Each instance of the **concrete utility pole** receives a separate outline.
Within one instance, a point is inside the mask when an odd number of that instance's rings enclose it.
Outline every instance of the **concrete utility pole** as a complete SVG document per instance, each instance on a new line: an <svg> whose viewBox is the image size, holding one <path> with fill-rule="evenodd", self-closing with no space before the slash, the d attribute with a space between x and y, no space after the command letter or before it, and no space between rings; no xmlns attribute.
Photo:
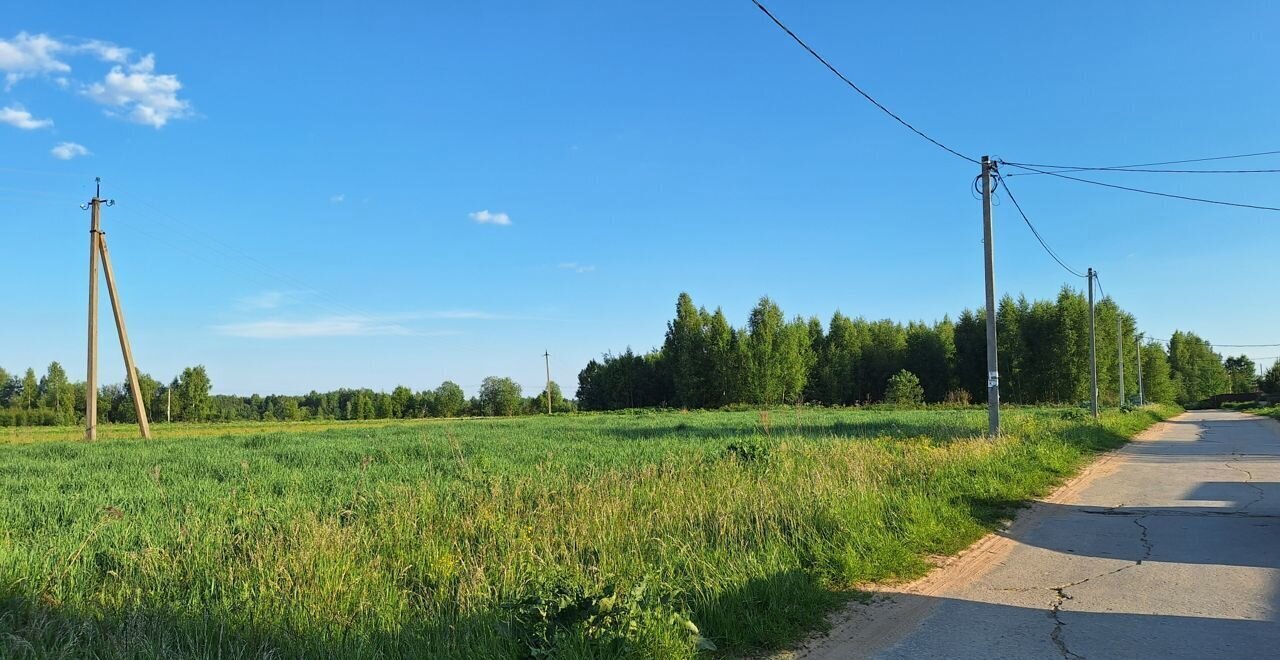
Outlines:
<svg viewBox="0 0 1280 660"><path fill-rule="evenodd" d="M1137 367L1138 389L1138 394L1139 406L1145 406L1145 396L1143 387L1142 366L1143 357L1142 344L1142 336L1139 332L1135 337L1137 348Z"/></svg>
<svg viewBox="0 0 1280 660"><path fill-rule="evenodd" d="M1091 390L1091 400L1092 414L1096 421L1099 417L1098 396L1098 388L1096 354L1095 312L1094 307L1094 289L1095 271L1090 267L1087 272L1088 278L1088 294L1089 316L1090 346Z"/></svg>
<svg viewBox="0 0 1280 660"><path fill-rule="evenodd" d="M983 156L981 162L981 177L983 208L986 311L987 348L989 435L994 437L1000 434L1000 410L999 377L997 347L996 312L994 273L992 210L991 196L992 188L992 173L995 167L988 156Z"/></svg>
<svg viewBox="0 0 1280 660"><path fill-rule="evenodd" d="M546 367L546 385L547 407L548 416L552 414L551 387L551 380L549 368L549 351L544 351L544 359Z"/></svg>
<svg viewBox="0 0 1280 660"><path fill-rule="evenodd" d="M96 186L94 198L88 204L91 215L89 275L88 328L86 391L86 440L95 441L97 436L97 352L98 322L98 275L97 271L98 241L100 222L100 207L103 203L112 204L110 200L100 199L100 178L95 180Z"/></svg>
<svg viewBox="0 0 1280 660"><path fill-rule="evenodd" d="M1122 408L1126 402L1126 397L1123 360L1124 360L1123 345L1123 317L1117 305L1117 315L1118 337L1117 343L1118 353L1119 398L1119 404Z"/></svg>
<svg viewBox="0 0 1280 660"><path fill-rule="evenodd" d="M95 197L84 208L91 209L91 242L90 267L88 361L86 389L86 439L91 441L97 438L97 346L98 324L97 306L98 298L97 258L101 258L131 393L142 437L149 440L151 436L145 403L142 397L137 369L134 363L121 306L104 234L100 228L100 210L102 206L114 206L114 200L100 198L100 178L96 178Z"/></svg>
<svg viewBox="0 0 1280 660"><path fill-rule="evenodd" d="M166 422L170 424L172 420L171 417L172 389L172 386L166 388Z"/></svg>

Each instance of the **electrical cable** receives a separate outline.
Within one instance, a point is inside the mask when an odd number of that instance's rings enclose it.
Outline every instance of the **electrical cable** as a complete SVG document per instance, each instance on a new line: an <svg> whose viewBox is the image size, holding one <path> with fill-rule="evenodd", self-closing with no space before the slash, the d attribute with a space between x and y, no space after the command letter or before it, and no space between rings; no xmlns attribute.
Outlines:
<svg viewBox="0 0 1280 660"><path fill-rule="evenodd" d="M1052 169L1061 172L1096 171L1142 171L1134 168L1142 168L1191 163L1243 158L1280 154L1280 150L1268 151L1240 154L1177 160L1113 166L1076 166L1010 162L1009 164ZM1187 172L1219 173L1214 171L1192 170ZM1025 174L1013 174L1012 176L1019 176ZM1160 170L1173 172L1178 170Z"/></svg>
<svg viewBox="0 0 1280 660"><path fill-rule="evenodd" d="M1202 198L1124 186L1071 176L1052 171L1042 170L1029 166L1001 160L1002 164L1056 177L1088 184L1132 192L1210 204L1269 211L1280 212L1280 207L1274 207Z"/></svg>
<svg viewBox="0 0 1280 660"><path fill-rule="evenodd" d="M1080 278L1087 278L1087 275L1082 274L1076 270L1067 265L1048 244L1023 210L1013 193L1005 180L1003 186L1006 193L1028 227L1044 249L1064 270L1073 275ZM997 181L1000 181L1000 175L997 173Z"/></svg>
<svg viewBox="0 0 1280 660"><path fill-rule="evenodd" d="M782 22L767 8L758 0L751 1L775 24L811 55L850 87L886 114L916 134L938 147L950 153L971 163L979 164L978 160L963 154L933 138L911 124L882 104L846 76L818 53Z"/></svg>

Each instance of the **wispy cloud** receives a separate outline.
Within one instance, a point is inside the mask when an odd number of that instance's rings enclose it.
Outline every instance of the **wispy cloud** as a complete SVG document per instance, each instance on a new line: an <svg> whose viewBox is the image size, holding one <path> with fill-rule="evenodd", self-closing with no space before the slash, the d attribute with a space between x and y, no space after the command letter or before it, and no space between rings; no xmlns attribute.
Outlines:
<svg viewBox="0 0 1280 660"><path fill-rule="evenodd" d="M330 197L329 201L333 204L342 204L345 200L345 194L340 193Z"/></svg>
<svg viewBox="0 0 1280 660"><path fill-rule="evenodd" d="M512 224L511 219L507 213L503 212L491 212L487 209L469 213L470 219L479 224L489 224L503 226L507 226Z"/></svg>
<svg viewBox="0 0 1280 660"><path fill-rule="evenodd" d="M236 303L236 307L243 310L262 310L275 309L295 302L302 296L302 292L285 290L272 290L240 298Z"/></svg>
<svg viewBox="0 0 1280 660"><path fill-rule="evenodd" d="M20 105L15 105L0 108L0 123L5 123L24 130L31 130L52 127L54 122L50 119L37 119Z"/></svg>
<svg viewBox="0 0 1280 660"><path fill-rule="evenodd" d="M410 329L399 323L389 323L375 317L351 315L325 317L308 320L267 320L219 325L214 327L215 332L226 336L261 339L279 339L324 337L401 336L413 334Z"/></svg>
<svg viewBox="0 0 1280 660"><path fill-rule="evenodd" d="M596 270L596 266L580 264L575 262L563 262L558 265L559 269L571 271L577 273L588 273Z"/></svg>
<svg viewBox="0 0 1280 660"><path fill-rule="evenodd" d="M86 156L92 154L85 146L72 142L62 142L53 147L50 153L56 158L62 160L70 160L77 157Z"/></svg>
<svg viewBox="0 0 1280 660"><path fill-rule="evenodd" d="M540 320L532 317L500 314L476 310L437 310L433 311L415 311L387 314L363 314L329 315L310 319L278 318L216 325L211 328L217 334L234 337L261 339L281 339L325 337L389 336L442 336L459 334L458 330L422 329L414 321L495 321ZM265 292L241 300L240 309L270 310L287 304L293 292Z"/></svg>

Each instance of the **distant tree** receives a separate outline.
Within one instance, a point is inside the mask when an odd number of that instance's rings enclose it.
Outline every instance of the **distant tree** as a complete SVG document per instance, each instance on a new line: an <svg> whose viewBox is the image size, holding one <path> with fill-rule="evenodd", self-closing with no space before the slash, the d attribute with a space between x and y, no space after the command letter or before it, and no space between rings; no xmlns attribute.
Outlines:
<svg viewBox="0 0 1280 660"><path fill-rule="evenodd" d="M737 383L738 369L734 345L736 341L735 332L728 322L721 309L717 308L713 314L708 314L703 310L704 341L707 354L707 372L704 382L704 406L717 407L736 402L739 388Z"/></svg>
<svg viewBox="0 0 1280 660"><path fill-rule="evenodd" d="M550 384L552 411L558 413L571 412L573 408L571 403L564 398L560 387L556 382L552 381ZM530 400L529 408L529 412L533 414L545 414L547 410L547 394L545 389Z"/></svg>
<svg viewBox="0 0 1280 660"><path fill-rule="evenodd" d="M462 413L467 403L462 388L452 381L445 381L433 391L433 404L432 415L438 417L457 417Z"/></svg>
<svg viewBox="0 0 1280 660"><path fill-rule="evenodd" d="M482 383L478 396L478 402L483 415L490 416L511 416L516 414L520 411L522 404L521 387L510 378L486 377Z"/></svg>
<svg viewBox="0 0 1280 660"><path fill-rule="evenodd" d="M689 408L702 406L706 391L705 384L708 363L702 320L705 309L700 313L687 293L682 293L678 296L675 319L668 323L663 352L670 364L675 402L678 406Z"/></svg>
<svg viewBox="0 0 1280 660"><path fill-rule="evenodd" d="M195 422L204 421L208 418L209 412L211 383L204 365L198 365L194 367L187 367L174 382L174 417L184 421Z"/></svg>
<svg viewBox="0 0 1280 660"><path fill-rule="evenodd" d="M1168 356L1163 346L1155 341L1142 346L1143 364L1142 377L1144 397L1147 402L1172 404L1178 400L1178 386L1172 379Z"/></svg>
<svg viewBox="0 0 1280 660"><path fill-rule="evenodd" d="M887 384L885 394L885 401L892 404L903 405L920 405L924 400L924 391L918 378L911 372L904 369L889 378Z"/></svg>
<svg viewBox="0 0 1280 660"><path fill-rule="evenodd" d="M1257 366L1251 359L1244 355L1233 357L1227 357L1224 364L1228 377L1230 393L1247 393L1257 391Z"/></svg>
<svg viewBox="0 0 1280 660"><path fill-rule="evenodd" d="M38 385L42 407L52 412L56 423L73 423L75 416L74 401L66 373L59 363L55 361L48 366L46 375L42 378Z"/></svg>
<svg viewBox="0 0 1280 660"><path fill-rule="evenodd" d="M748 325L748 336L745 343L745 387L747 402L759 405L773 405L781 402L784 392L782 371L786 367L782 364L785 324L781 309L767 297L762 297L750 314Z"/></svg>
<svg viewBox="0 0 1280 660"><path fill-rule="evenodd" d="M1268 394L1273 395L1280 395L1280 358L1262 375L1259 384L1261 389Z"/></svg>
<svg viewBox="0 0 1280 660"><path fill-rule="evenodd" d="M413 404L413 394L411 390L404 386L397 386L392 392L390 396L390 417L400 418L407 417L415 417L412 410Z"/></svg>
<svg viewBox="0 0 1280 660"><path fill-rule="evenodd" d="M911 322L906 329L904 364L907 371L918 376L926 400L932 402L940 402L950 388L951 362L955 359L954 326L945 318L943 322L931 327L923 323Z"/></svg>
<svg viewBox="0 0 1280 660"><path fill-rule="evenodd" d="M955 328L956 357L955 362L955 381L960 388L969 392L975 402L983 403L987 401L986 336L985 311L975 312L965 309L958 318Z"/></svg>
<svg viewBox="0 0 1280 660"><path fill-rule="evenodd" d="M28 368L25 373L22 383L21 391L19 395L19 404L25 410L29 411L38 407L39 401L39 388L34 369Z"/></svg>
<svg viewBox="0 0 1280 660"><path fill-rule="evenodd" d="M1227 374L1220 355L1213 351L1208 343L1194 334L1175 331L1171 336L1169 346L1169 360L1172 379L1177 387L1177 402L1183 405L1190 405L1217 394L1226 393L1230 386Z"/></svg>

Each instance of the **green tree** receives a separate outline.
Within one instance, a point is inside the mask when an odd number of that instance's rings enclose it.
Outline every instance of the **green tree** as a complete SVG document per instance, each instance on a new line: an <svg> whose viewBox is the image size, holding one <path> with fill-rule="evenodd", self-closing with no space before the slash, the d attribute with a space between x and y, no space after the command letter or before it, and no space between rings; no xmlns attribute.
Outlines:
<svg viewBox="0 0 1280 660"><path fill-rule="evenodd" d="M1149 402L1173 404L1178 400L1178 386L1172 379L1168 355L1162 345L1156 342L1150 342L1142 346L1143 361L1142 380L1145 400Z"/></svg>
<svg viewBox="0 0 1280 660"><path fill-rule="evenodd" d="M707 375L705 383L704 406L717 407L735 402L738 393L735 342L735 332L728 322L721 309L717 308L713 314L707 314L703 311L704 338L707 354Z"/></svg>
<svg viewBox="0 0 1280 660"><path fill-rule="evenodd" d="M925 394L920 381L914 374L904 369L888 378L885 394L885 402L900 405L919 405L923 403Z"/></svg>
<svg viewBox="0 0 1280 660"><path fill-rule="evenodd" d="M955 376L956 386L968 392L974 402L983 402L987 401L986 352L986 330L985 311L974 312L965 308L958 319L955 328L956 357L955 362Z"/></svg>
<svg viewBox="0 0 1280 660"><path fill-rule="evenodd" d="M563 397L562 391L557 382L553 381L550 383L551 399L551 410L558 413L571 412L573 408L571 403ZM547 393L545 389L537 394L530 402L530 412L534 414L545 414L547 410Z"/></svg>
<svg viewBox="0 0 1280 660"><path fill-rule="evenodd" d="M397 418L414 417L413 410L413 394L411 390L404 386L396 386L390 396L390 416Z"/></svg>
<svg viewBox="0 0 1280 660"><path fill-rule="evenodd" d="M1248 393L1257 391L1257 366L1251 359L1244 355L1233 357L1227 357L1224 363L1228 378L1230 393Z"/></svg>
<svg viewBox="0 0 1280 660"><path fill-rule="evenodd" d="M951 363L954 359L955 350L954 339L954 328L948 319L932 327L920 322L910 322L906 330L904 368L917 377L923 389L925 400L932 402L940 402L951 387Z"/></svg>
<svg viewBox="0 0 1280 660"><path fill-rule="evenodd" d="M523 402L520 386L510 378L488 377L483 380L479 393L478 400L482 414L489 416L511 416L517 414L520 410Z"/></svg>
<svg viewBox="0 0 1280 660"><path fill-rule="evenodd" d="M781 309L767 297L763 297L751 312L745 349L745 372L748 402L759 405L774 405L780 403L798 401L803 393L813 359L808 323L798 317L790 323L784 321Z"/></svg>
<svg viewBox="0 0 1280 660"><path fill-rule="evenodd" d="M1177 402L1182 405L1192 405L1211 396L1227 392L1229 388L1227 373L1221 358L1207 342L1194 334L1175 331L1170 338L1169 349L1169 357L1171 376L1177 388Z"/></svg>
<svg viewBox="0 0 1280 660"><path fill-rule="evenodd" d="M702 320L705 309L701 312L696 308L689 294L681 292L677 301L675 319L669 322L663 348L664 355L670 362L675 403L682 408L692 408L702 406L705 394L705 378L707 374L707 359Z"/></svg>
<svg viewBox="0 0 1280 660"><path fill-rule="evenodd" d="M28 368L25 373L22 383L21 391L19 395L19 404L25 410L29 411L39 406L39 388L34 369Z"/></svg>
<svg viewBox="0 0 1280 660"><path fill-rule="evenodd" d="M57 423L75 423L75 406L71 388L65 371L56 360L48 366L46 375L42 378L38 385L42 407L52 412Z"/></svg>
<svg viewBox="0 0 1280 660"><path fill-rule="evenodd" d="M211 382L203 365L185 368L173 384L174 394L174 416L182 421L195 422L208 420L210 398Z"/></svg>
<svg viewBox="0 0 1280 660"><path fill-rule="evenodd" d="M1273 395L1280 395L1280 358L1262 375L1259 384L1261 389L1268 394Z"/></svg>
<svg viewBox="0 0 1280 660"><path fill-rule="evenodd" d="M461 387L452 381L446 381L434 390L434 407L432 411L433 416L440 417L456 417L466 408L466 399Z"/></svg>

